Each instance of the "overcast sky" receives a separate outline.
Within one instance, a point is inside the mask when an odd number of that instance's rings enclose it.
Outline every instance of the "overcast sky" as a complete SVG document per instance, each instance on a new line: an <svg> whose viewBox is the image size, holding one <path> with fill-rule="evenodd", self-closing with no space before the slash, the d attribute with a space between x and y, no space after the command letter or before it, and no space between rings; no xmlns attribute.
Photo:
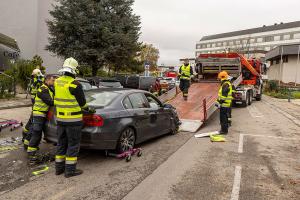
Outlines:
<svg viewBox="0 0 300 200"><path fill-rule="evenodd" d="M296 21L300 21L300 0L135 0L134 10L136 14L141 15L142 29L141 41L154 44L160 51L160 57L159 64L172 65L179 65L178 59L185 57L194 57L196 41L200 40L202 36L244 29L259 27L265 25L271 25L275 23Z"/></svg>

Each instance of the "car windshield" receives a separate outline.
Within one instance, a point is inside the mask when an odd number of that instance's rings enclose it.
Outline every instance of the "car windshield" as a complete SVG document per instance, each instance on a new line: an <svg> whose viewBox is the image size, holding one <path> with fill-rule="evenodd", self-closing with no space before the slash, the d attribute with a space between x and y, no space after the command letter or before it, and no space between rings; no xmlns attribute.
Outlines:
<svg viewBox="0 0 300 200"><path fill-rule="evenodd" d="M83 90L88 90L92 89L92 87L90 83L88 82L82 81L78 81L81 83Z"/></svg>
<svg viewBox="0 0 300 200"><path fill-rule="evenodd" d="M86 94L87 105L88 104L89 106L100 107L104 107L108 105L120 94L115 92L109 91L100 91L90 92L92 91L84 93Z"/></svg>
<svg viewBox="0 0 300 200"><path fill-rule="evenodd" d="M109 82L100 82L100 85L106 87L108 87L117 88L121 86L120 82L116 82L110 81L112 82L107 81Z"/></svg>

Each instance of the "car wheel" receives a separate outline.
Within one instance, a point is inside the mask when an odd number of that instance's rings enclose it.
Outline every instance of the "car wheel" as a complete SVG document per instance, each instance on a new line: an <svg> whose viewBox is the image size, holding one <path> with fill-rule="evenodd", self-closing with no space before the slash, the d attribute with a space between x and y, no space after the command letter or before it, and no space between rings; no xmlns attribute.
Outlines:
<svg viewBox="0 0 300 200"><path fill-rule="evenodd" d="M121 153L124 152L125 152L133 148L134 148L136 138L135 137L135 131L131 128L129 127L122 131L122 132L119 139L117 147L117 151Z"/></svg>

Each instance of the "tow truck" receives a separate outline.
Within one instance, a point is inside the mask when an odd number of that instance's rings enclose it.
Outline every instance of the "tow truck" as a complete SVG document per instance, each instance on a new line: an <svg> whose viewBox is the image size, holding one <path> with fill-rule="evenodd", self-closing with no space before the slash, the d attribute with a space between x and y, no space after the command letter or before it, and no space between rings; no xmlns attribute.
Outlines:
<svg viewBox="0 0 300 200"><path fill-rule="evenodd" d="M217 80L218 73L222 71L227 71L229 75L233 77L233 83L236 91L233 95L234 99L233 104L241 104L246 107L246 106L251 105L253 98L260 102L262 95L263 82L261 76L263 63L258 59L248 59L243 55L236 53L217 53L215 54L201 54L196 59L196 67L198 74L198 80L192 84L189 90L189 94L188 101L184 101L182 95L178 94L176 97L169 101L176 109L182 123L181 129L186 131L193 132L197 131L214 112L217 108L214 106L218 96L218 91L221 83Z"/></svg>
<svg viewBox="0 0 300 200"><path fill-rule="evenodd" d="M216 54L200 54L196 61L199 71L200 78L200 82L211 81L215 81L217 78L217 74L222 71L226 71L233 79L233 84L235 88L235 92L233 94L234 99L233 102L235 104L241 104L245 107L252 104L252 100L255 99L260 102L262 95L263 83L261 74L262 70L263 64L259 59L247 59L244 55L236 53L218 53Z"/></svg>

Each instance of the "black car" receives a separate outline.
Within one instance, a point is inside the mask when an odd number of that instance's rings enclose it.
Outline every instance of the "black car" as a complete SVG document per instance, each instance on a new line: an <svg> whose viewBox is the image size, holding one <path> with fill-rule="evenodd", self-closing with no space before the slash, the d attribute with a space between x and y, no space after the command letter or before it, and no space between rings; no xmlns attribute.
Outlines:
<svg viewBox="0 0 300 200"><path fill-rule="evenodd" d="M103 88L87 91L85 91L87 101L89 106L95 108L96 112L95 114L90 114L86 113L83 118L84 124L82 135L81 147L91 149L100 149L104 150L112 149L116 149L120 152L126 151L134 146L134 145L164 134L176 134L180 123L175 109L170 105L161 103L157 98L150 93L145 91L130 89ZM45 141L57 142L56 125L53 115L53 111L48 112L48 122L46 126L45 137Z"/></svg>

